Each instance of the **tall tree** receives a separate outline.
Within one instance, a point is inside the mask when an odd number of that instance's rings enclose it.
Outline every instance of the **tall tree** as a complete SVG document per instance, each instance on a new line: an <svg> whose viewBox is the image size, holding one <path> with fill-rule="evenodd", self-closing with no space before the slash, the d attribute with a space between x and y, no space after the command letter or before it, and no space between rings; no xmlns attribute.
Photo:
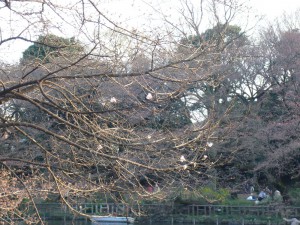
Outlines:
<svg viewBox="0 0 300 225"><path fill-rule="evenodd" d="M299 159L297 137L299 115L298 110L298 87L299 59L298 55L299 49L298 38L300 37L298 31L284 30L280 29L276 30L272 27L265 31L260 43L254 52L254 57L250 57L241 64L239 72L243 75L242 67L247 66L248 70L240 81L245 90L237 93L237 96L245 106L242 115L238 117L235 111L232 112L236 119L231 121L232 128L230 134L225 127L223 132L228 134L223 142L215 145L216 151L226 152L229 149L234 149L237 153L232 155L230 163L225 165L235 169L237 175L234 182L239 179L246 182L247 179L254 181L258 185L264 186L267 184L271 185L275 188L279 188L284 191L286 184L291 184L298 181L297 163Z"/></svg>

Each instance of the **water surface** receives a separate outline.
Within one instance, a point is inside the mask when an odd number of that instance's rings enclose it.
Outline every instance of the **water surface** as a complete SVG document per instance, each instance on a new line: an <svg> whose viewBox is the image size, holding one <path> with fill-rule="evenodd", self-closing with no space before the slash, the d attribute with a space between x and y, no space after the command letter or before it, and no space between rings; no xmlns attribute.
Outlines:
<svg viewBox="0 0 300 225"><path fill-rule="evenodd" d="M51 225L127 225L124 223L115 223L111 222L107 223L92 223L91 221L81 220L72 221L68 220L67 221L61 220L49 220L44 222L46 223L44 224ZM150 225L171 225L171 223L164 223L155 222ZM134 223L134 225L145 225L147 224L141 223Z"/></svg>
<svg viewBox="0 0 300 225"><path fill-rule="evenodd" d="M50 225L127 225L124 223L112 223L114 222L106 223L93 223L90 221L81 220L79 221L73 221L55 220L48 220L50 221L45 221L45 224ZM164 223L158 223L156 222L151 225L170 225L172 224ZM134 225L141 225L143 224L138 223L134 223ZM145 225L144 223L143 225Z"/></svg>
<svg viewBox="0 0 300 225"><path fill-rule="evenodd" d="M89 221L81 220L76 220L72 221L68 220L67 221L61 220L49 220L44 222L46 223L44 224L51 225L95 225L97 224L93 224Z"/></svg>

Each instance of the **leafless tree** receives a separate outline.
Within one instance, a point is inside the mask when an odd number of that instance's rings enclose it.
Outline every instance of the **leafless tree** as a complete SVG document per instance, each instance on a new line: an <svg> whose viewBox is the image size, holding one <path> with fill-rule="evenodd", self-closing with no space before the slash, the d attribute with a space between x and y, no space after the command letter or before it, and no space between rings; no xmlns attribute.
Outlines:
<svg viewBox="0 0 300 225"><path fill-rule="evenodd" d="M1 137L0 164L1 168L0 207L0 218L24 217L19 208L21 202L27 197L34 206L38 199L47 198L49 193L55 193L59 195L62 202L72 209L76 198L89 198L100 193L109 194L118 201L133 203L145 197L162 198L168 195L176 187L180 186L193 188L205 181L208 176L206 170L214 167L215 159L207 158L208 145L218 124L213 115L208 115L195 123L191 122L191 112L188 107L188 89L201 83L210 82L212 75L219 71L220 57L231 44L227 42L220 42L221 39L200 40L196 48L182 45L182 39L189 34L201 37L205 25L204 16L214 18L207 27L224 24L218 31L219 38L224 36L229 25L235 18L242 6L233 1L199 1L201 8L198 15L190 2L182 1L185 10L179 12L180 24L153 8L163 19L162 23L165 27L159 30L151 27L147 30L130 28L102 11L101 1L85 0L62 3L58 1L11 0L3 2L0 11L7 14L7 32L1 29L0 48L20 41L38 46L50 48L51 52L46 51L43 58L31 58L14 65L2 64L0 74ZM38 38L53 33L69 38L73 36L83 48L79 51L72 51L72 46ZM159 182L160 194L149 193L145 187Z"/></svg>

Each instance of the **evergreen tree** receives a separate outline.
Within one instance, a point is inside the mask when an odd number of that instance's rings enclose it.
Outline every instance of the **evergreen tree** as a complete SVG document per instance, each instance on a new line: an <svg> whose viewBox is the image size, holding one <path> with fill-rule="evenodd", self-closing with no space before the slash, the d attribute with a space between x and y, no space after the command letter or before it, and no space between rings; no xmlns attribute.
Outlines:
<svg viewBox="0 0 300 225"><path fill-rule="evenodd" d="M21 61L24 62L32 60L37 60L45 62L49 62L51 58L54 58L62 56L65 57L67 56L76 55L80 53L84 50L83 46L77 41L76 41L74 37L70 38L65 38L57 36L52 34L47 34L49 35L42 35L35 41L33 45L29 46L23 53L23 56Z"/></svg>

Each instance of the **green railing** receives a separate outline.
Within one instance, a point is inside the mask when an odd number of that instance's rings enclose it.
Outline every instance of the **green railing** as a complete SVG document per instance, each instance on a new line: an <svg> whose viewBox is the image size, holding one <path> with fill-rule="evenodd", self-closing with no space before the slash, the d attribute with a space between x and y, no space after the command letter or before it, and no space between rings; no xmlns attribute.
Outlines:
<svg viewBox="0 0 300 225"><path fill-rule="evenodd" d="M288 207L281 205L257 206L239 206L217 205L198 205L154 204L132 205L108 203L83 203L71 206L75 209L80 212L91 215L97 214L98 215L108 215L131 216L139 217L140 216L159 217L174 216L178 215L192 217L211 217L213 218L225 216L238 217L253 217L277 218L279 219L283 217L300 217L300 207ZM37 204L37 207L42 218L63 218L67 219L76 217L67 206L57 203L48 203L46 204Z"/></svg>
<svg viewBox="0 0 300 225"><path fill-rule="evenodd" d="M288 217L292 216L295 217L299 217L300 215L300 207L289 207L281 205L256 206L239 206L217 205L189 205L188 208L188 214L190 215L197 216L206 215L204 216L221 215L219 214L228 215L246 215L259 216L284 217Z"/></svg>

